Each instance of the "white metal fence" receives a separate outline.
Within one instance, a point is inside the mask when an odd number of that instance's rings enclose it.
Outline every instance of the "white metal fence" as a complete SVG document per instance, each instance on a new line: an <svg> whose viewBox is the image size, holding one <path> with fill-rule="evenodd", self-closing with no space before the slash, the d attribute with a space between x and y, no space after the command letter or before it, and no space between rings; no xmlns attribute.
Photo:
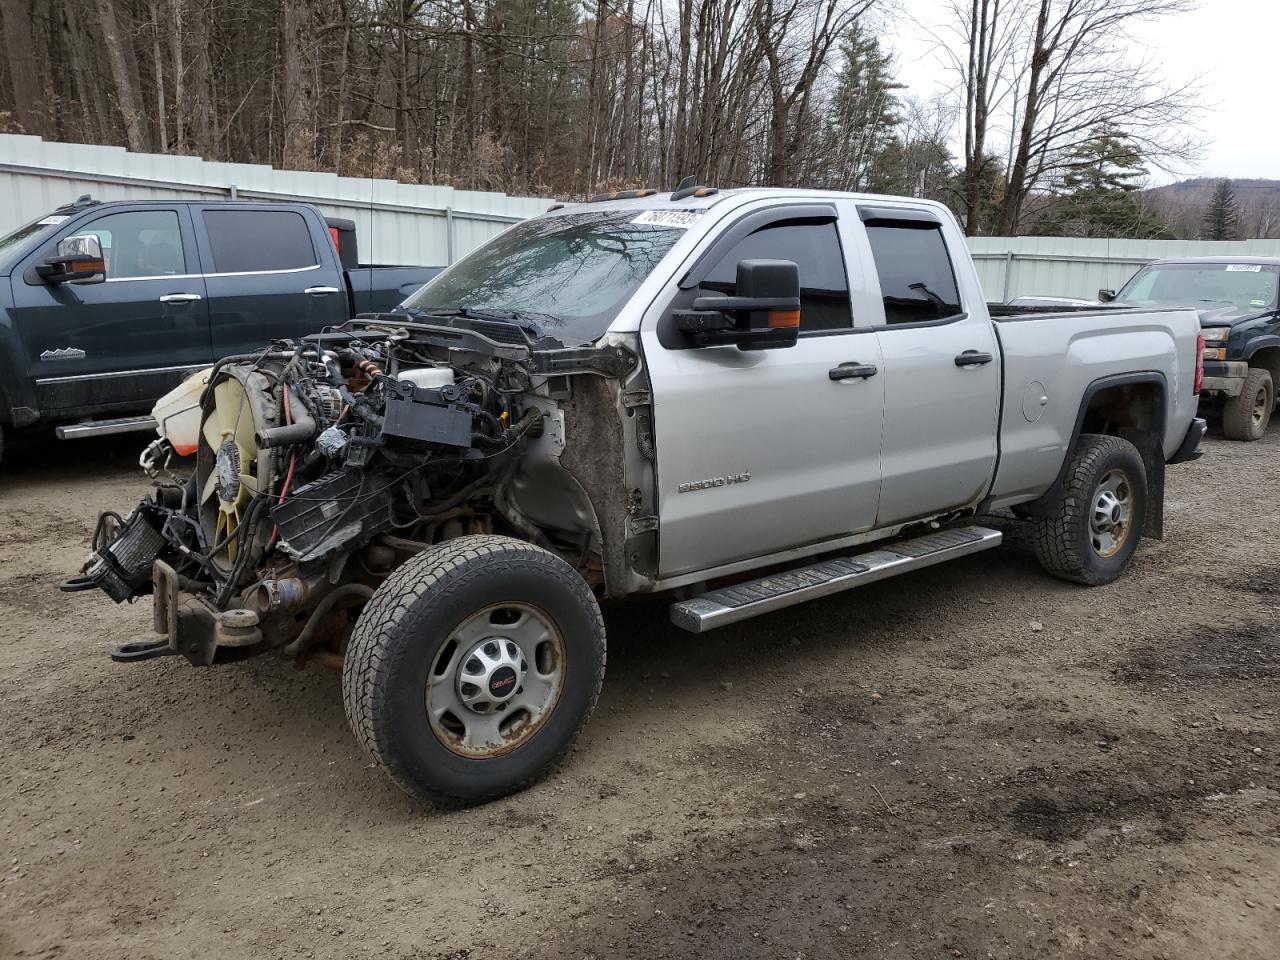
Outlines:
<svg viewBox="0 0 1280 960"><path fill-rule="evenodd" d="M0 134L0 235L88 192L99 200L210 199L298 200L317 204L326 214L355 220L361 259L368 263L432 265L448 264L511 224L546 210L550 200L443 187L402 184L387 180L342 177L324 173L282 171L263 165L211 162L192 157L130 153L123 148L46 142L34 136Z"/></svg>
<svg viewBox="0 0 1280 960"><path fill-rule="evenodd" d="M47 142L31 136L0 135L0 235L87 192L102 200L193 199L230 198L308 201L330 214L355 220L362 259L366 262L440 265L449 264L512 223L545 211L550 200L306 172L276 170L268 166L205 161L198 158L131 153L121 148ZM1204 242L1021 237L1017 238L982 237L969 240L987 299L1004 301L1026 295L1094 297L1100 288L1118 288L1143 264L1165 257L1241 254L1280 256L1280 241Z"/></svg>
<svg viewBox="0 0 1280 960"><path fill-rule="evenodd" d="M1160 259L1176 257L1241 255L1280 256L1280 240L1259 240L1227 242L1025 237L1013 238L979 237L968 240L988 300L1004 302L1019 296L1061 296L1094 299L1099 289L1118 289L1144 264Z"/></svg>

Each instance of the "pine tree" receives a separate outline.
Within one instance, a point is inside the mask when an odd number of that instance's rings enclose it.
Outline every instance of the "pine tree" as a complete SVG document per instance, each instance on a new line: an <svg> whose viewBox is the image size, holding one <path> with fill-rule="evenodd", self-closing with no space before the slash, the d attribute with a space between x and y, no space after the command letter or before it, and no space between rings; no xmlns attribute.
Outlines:
<svg viewBox="0 0 1280 960"><path fill-rule="evenodd" d="M886 153L891 153L894 134L901 122L898 94L905 87L894 79L892 56L883 50L878 39L869 33L860 21L854 21L839 46L846 64L832 98L830 131L836 168L832 178L834 187L859 190L883 190L883 181L893 176L885 167Z"/></svg>
<svg viewBox="0 0 1280 960"><path fill-rule="evenodd" d="M1240 214L1238 204L1229 180L1220 181L1211 197L1204 213L1201 235L1202 239L1216 241L1235 240L1240 238Z"/></svg>
<svg viewBox="0 0 1280 960"><path fill-rule="evenodd" d="M1139 205L1134 194L1148 174L1141 153L1132 140L1121 131L1109 126L1097 130L1067 158L1056 201L1049 208L1039 227L1040 232L1049 235L1066 235L1091 237L1158 238L1168 236L1168 227L1164 220Z"/></svg>

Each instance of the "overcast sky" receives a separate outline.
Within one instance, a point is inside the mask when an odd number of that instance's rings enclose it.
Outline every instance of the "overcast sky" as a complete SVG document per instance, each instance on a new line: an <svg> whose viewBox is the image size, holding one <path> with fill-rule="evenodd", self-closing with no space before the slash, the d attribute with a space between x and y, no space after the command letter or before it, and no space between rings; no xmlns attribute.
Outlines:
<svg viewBox="0 0 1280 960"><path fill-rule="evenodd" d="M1280 55L1280 0L1204 0L1199 11L1139 26L1133 33L1151 61L1162 66L1168 80L1181 83L1203 74L1201 99L1206 108L1193 126L1206 141L1201 160L1192 168L1177 171L1177 177L1154 173L1155 183L1192 176L1280 179L1280 132L1277 128L1275 106L1280 93L1277 65ZM884 39L897 55L897 74L913 94L926 96L954 82L942 68L943 59L932 41L910 23L913 18L929 28L937 28L948 18L948 0L898 0L903 15L896 18Z"/></svg>

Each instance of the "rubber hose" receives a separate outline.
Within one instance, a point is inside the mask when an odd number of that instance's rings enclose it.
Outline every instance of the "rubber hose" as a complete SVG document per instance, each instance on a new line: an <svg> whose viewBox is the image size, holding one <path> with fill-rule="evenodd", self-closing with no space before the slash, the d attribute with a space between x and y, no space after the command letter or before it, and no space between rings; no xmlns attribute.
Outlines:
<svg viewBox="0 0 1280 960"><path fill-rule="evenodd" d="M327 594L318 604L298 637L282 648L282 652L289 657L296 657L304 653L311 644L320 624L338 602L351 596L360 597L367 601L373 594L373 588L360 584L349 583L339 587Z"/></svg>

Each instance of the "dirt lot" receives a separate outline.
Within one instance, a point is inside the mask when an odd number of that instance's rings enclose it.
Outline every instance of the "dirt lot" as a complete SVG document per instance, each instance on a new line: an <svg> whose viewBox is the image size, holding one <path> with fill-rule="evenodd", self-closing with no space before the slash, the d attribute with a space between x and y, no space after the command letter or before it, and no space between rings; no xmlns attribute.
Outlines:
<svg viewBox="0 0 1280 960"><path fill-rule="evenodd" d="M609 611L610 667L600 708L575 754L556 776L527 793L477 810L443 813L415 805L366 763L348 732L335 675L265 660L198 671L174 659L116 667L106 651L148 629L149 607L57 593L55 583L77 567L98 509L129 507L145 487L134 465L137 441L15 448L0 473L0 957L105 958L893 957L1270 958L1280 951L1280 426L1253 446L1210 439L1204 460L1170 471L1168 540L1143 546L1134 570L1117 584L1089 592L1044 578L1014 520L1005 549L695 639L668 626L662 605L629 605Z"/></svg>

